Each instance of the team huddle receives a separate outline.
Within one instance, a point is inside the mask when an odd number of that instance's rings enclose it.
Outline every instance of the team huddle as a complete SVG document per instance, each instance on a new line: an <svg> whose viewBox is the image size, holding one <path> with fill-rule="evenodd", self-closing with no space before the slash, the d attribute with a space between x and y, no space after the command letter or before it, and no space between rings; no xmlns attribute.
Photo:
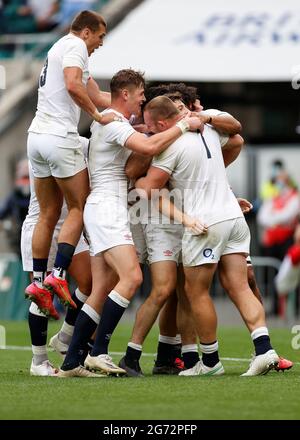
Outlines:
<svg viewBox="0 0 300 440"><path fill-rule="evenodd" d="M43 376L104 378L111 375L143 376L140 361L143 343L159 315L160 332L153 374L177 374L181 376L214 375L225 374L218 355L217 318L210 291L214 273L218 270L221 283L240 313L251 335L256 353L243 377L265 374L272 369L289 369L293 363L279 357L271 344L260 295L249 260L250 232L244 216L252 207L246 199L236 199L227 180L226 169L239 155L243 144L240 123L228 113L213 109L203 110L194 88L180 83L147 88L142 73L129 69L119 70L110 81L110 93L100 91L96 82L88 74L88 57L102 44L106 31L106 22L98 13L84 10L74 18L69 34L58 41L50 50L40 78L37 111L29 130L28 143L32 188L29 212L22 229L22 255L24 270L33 273L32 283L25 289L25 295L30 299L29 320L33 354L30 374ZM142 264L149 264L152 288L149 296L137 311L133 330L124 355L117 366L109 354L109 343L114 331L143 280ZM63 363L58 371L49 363L46 346L48 317L59 319L53 302L53 294L68 308L60 331L50 339L49 345L63 356ZM89 140L78 135L78 125L81 108L94 119ZM66 278L68 272L75 280L77 288L71 296Z"/></svg>

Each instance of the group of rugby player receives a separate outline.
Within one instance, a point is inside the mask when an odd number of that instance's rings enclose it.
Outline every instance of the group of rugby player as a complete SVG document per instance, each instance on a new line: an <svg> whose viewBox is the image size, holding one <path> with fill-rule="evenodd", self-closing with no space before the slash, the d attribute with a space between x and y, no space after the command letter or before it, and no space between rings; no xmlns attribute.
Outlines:
<svg viewBox="0 0 300 440"><path fill-rule="evenodd" d="M22 253L24 269L33 273L33 280L24 293L32 302L29 312L29 324L32 340L33 356L30 372L34 375L66 377L106 377L111 374L139 377L143 374L139 363L145 338L159 315L160 334L154 373L188 376L224 374L224 369L218 356L217 317L209 290L217 267L222 285L238 309L251 335L256 353L244 377L265 374L271 369L288 369L293 364L279 357L271 345L260 295L251 266L246 264L249 253L250 233L243 214L251 209L251 204L243 199L237 200L227 181L225 167L236 159L242 147L239 122L229 114L216 110L203 110L193 88L180 84L151 88L146 102L144 76L129 68L114 74L110 84L111 94L102 92L88 73L88 57L102 44L106 31L105 21L99 14L84 10L73 20L70 33L52 46L40 77L38 105L36 115L29 129L28 154L31 169L32 191L29 212L22 231ZM141 265L149 263L153 286L150 295L138 310L131 338L124 356L117 366L108 353L110 339L122 316L143 280ZM59 372L49 362L46 349L48 317L59 318L53 303L54 293L68 308L61 330L50 339L50 345L65 357ZM90 142L78 135L80 108L93 117ZM71 297L66 279L67 271L74 279L78 287ZM137 194L128 197L129 179ZM137 203L128 205L128 198ZM198 355L198 340L202 357ZM98 108L106 108L100 114Z"/></svg>

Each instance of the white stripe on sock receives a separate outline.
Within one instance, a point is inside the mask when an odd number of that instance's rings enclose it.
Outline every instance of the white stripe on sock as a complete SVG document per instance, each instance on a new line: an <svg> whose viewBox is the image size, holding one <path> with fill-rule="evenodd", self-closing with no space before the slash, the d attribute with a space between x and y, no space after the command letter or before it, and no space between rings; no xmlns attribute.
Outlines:
<svg viewBox="0 0 300 440"><path fill-rule="evenodd" d="M209 354L213 353L217 351L218 351L218 341L214 342L216 343L210 344L201 344L200 342L200 349L202 353Z"/></svg>
<svg viewBox="0 0 300 440"><path fill-rule="evenodd" d="M74 332L74 326L73 326L69 324L64 321L59 333L63 333L67 334L67 335L72 337L72 336Z"/></svg>
<svg viewBox="0 0 300 440"><path fill-rule="evenodd" d="M40 346L36 346L32 345L32 351L33 355L42 355L47 354L47 350L46 345Z"/></svg>
<svg viewBox="0 0 300 440"><path fill-rule="evenodd" d="M166 343L164 344L177 345L178 343L178 341L177 336L173 337L169 336L165 336L160 334L159 337L159 342Z"/></svg>
<svg viewBox="0 0 300 440"><path fill-rule="evenodd" d="M182 343L181 336L182 335L178 334L176 336L177 344L181 344Z"/></svg>
<svg viewBox="0 0 300 440"><path fill-rule="evenodd" d="M269 333L267 327L260 327L252 331L251 336L252 340L253 340L261 336L269 336Z"/></svg>
<svg viewBox="0 0 300 440"><path fill-rule="evenodd" d="M124 297L120 295L117 291L113 290L108 294L109 298L120 306L126 309L131 301L128 300Z"/></svg>
<svg viewBox="0 0 300 440"><path fill-rule="evenodd" d="M198 345L196 344L186 344L188 345L183 345L181 350L182 352L182 354L189 352L197 352L198 354Z"/></svg>
<svg viewBox="0 0 300 440"><path fill-rule="evenodd" d="M130 342L129 341L128 346L134 349L135 350L142 351L142 345L133 343L134 342Z"/></svg>
<svg viewBox="0 0 300 440"><path fill-rule="evenodd" d="M37 305L33 302L31 302L31 304L29 308L29 312L33 314L34 315L42 317L47 318L45 314L40 311Z"/></svg>
<svg viewBox="0 0 300 440"><path fill-rule="evenodd" d="M88 296L84 294L77 288L76 288L75 292L75 296L77 297L80 302L85 303L86 299L87 301Z"/></svg>
<svg viewBox="0 0 300 440"><path fill-rule="evenodd" d="M100 316L92 307L87 304L84 304L81 310L82 311L84 312L98 325L100 321Z"/></svg>

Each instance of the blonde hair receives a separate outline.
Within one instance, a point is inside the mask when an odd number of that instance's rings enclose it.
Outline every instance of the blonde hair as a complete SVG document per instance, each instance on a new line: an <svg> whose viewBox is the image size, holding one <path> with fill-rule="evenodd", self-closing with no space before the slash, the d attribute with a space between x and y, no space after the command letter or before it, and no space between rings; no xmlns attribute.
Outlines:
<svg viewBox="0 0 300 440"><path fill-rule="evenodd" d="M168 119L172 119L179 115L180 113L171 99L165 96L159 96L154 98L146 104L144 110L150 113L152 119L155 121Z"/></svg>

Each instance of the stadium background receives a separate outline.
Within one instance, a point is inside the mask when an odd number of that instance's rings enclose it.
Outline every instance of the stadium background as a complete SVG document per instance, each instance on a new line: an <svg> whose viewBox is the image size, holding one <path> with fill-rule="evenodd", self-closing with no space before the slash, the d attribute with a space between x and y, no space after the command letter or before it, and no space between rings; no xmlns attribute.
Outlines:
<svg viewBox="0 0 300 440"><path fill-rule="evenodd" d="M108 22L108 33L104 45L91 59L91 72L104 90L108 90L109 79L118 69L131 67L145 71L147 81L153 84L183 81L198 88L200 99L205 108L218 108L229 112L242 122L245 148L237 162L228 171L230 183L237 196L248 198L256 208L259 202L261 185L270 178L272 161L280 159L296 184L300 186L300 155L299 151L300 131L300 65L299 58L300 36L300 12L297 0L287 0L283 3L267 0L239 1L235 0L206 2L198 0L102 0L88 2L68 1L74 5L87 3L102 13ZM37 80L47 49L67 28L57 17L58 25L47 32L25 31L13 14L5 17L5 7L10 4L18 5L18 1L0 2L0 202L14 189L18 161L26 154L26 131L35 112ZM28 282L22 271L18 256L11 247L11 238L16 232L15 222L9 218L1 220L0 231L0 324L4 324L13 334L9 340L13 345L19 345L19 336L25 327L22 322L15 327L3 320L21 320L25 318L28 305L23 299L23 286ZM279 262L263 259L260 244L261 229L257 226L255 209L248 219L252 234L252 253L258 278L264 297L269 321L273 327L286 327L279 337L282 348L290 347L290 329L299 317L299 292L292 292L284 313L279 314L278 303L272 282L279 266ZM216 282L214 292L221 325L241 326L242 322ZM80 125L80 133L88 136L90 121L83 113ZM131 320L134 315L134 307L128 315ZM290 351L296 360L299 353Z"/></svg>

